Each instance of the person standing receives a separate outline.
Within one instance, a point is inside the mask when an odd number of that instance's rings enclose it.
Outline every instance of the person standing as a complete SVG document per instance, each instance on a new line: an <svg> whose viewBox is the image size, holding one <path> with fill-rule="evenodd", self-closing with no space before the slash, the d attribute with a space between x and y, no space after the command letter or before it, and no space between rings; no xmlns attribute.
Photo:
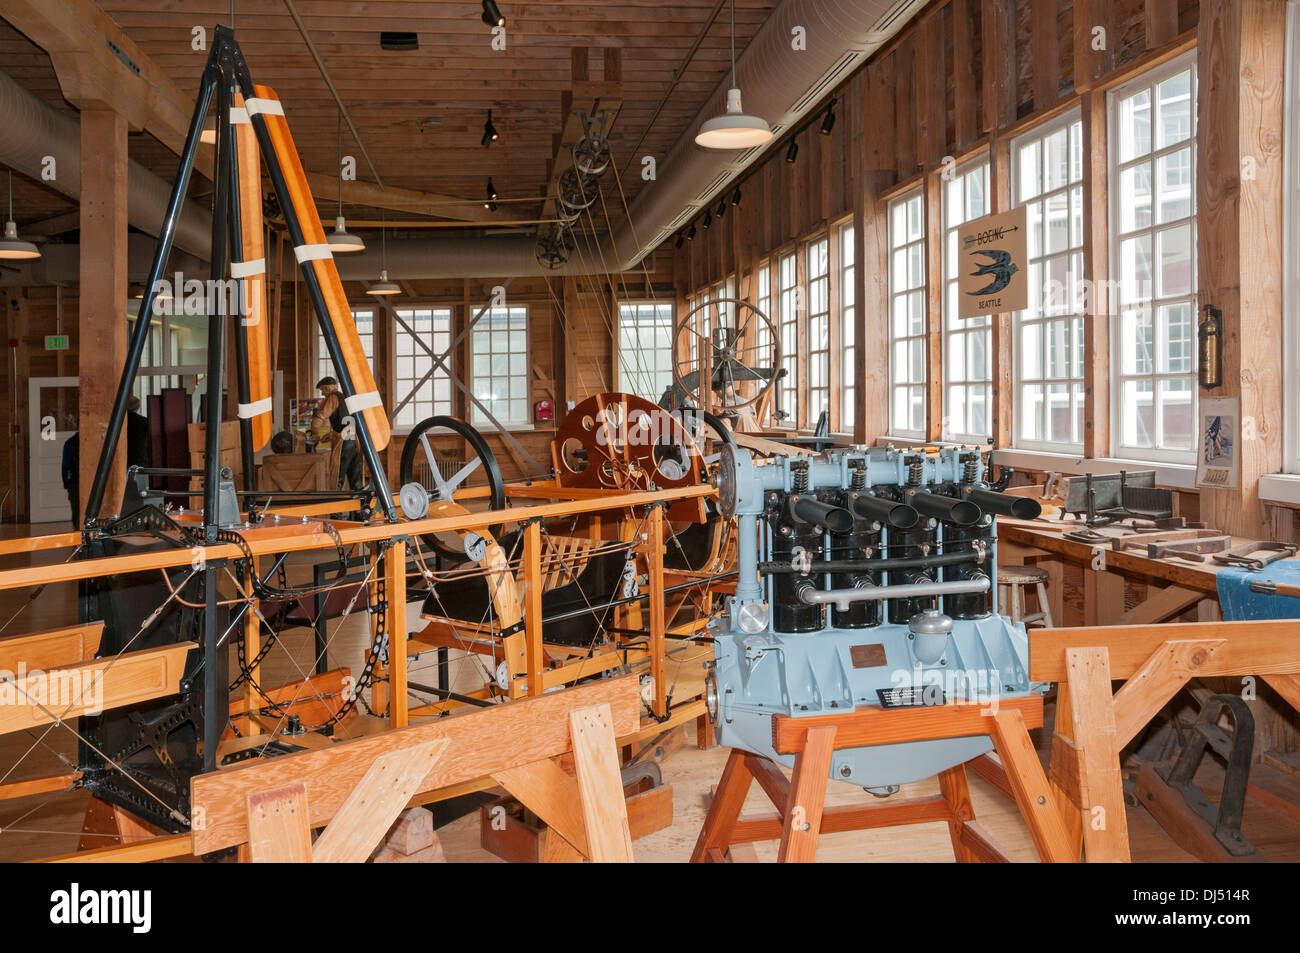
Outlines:
<svg viewBox="0 0 1300 953"><path fill-rule="evenodd" d="M334 431L331 422L331 418L339 408L341 403L335 378L328 376L318 381L316 386L323 398L313 413L308 430L308 439L311 444L327 445Z"/></svg>
<svg viewBox="0 0 1300 953"><path fill-rule="evenodd" d="M68 495L72 516L72 524L75 530L80 528L79 491L79 433L75 432L65 441L62 450L62 483Z"/></svg>

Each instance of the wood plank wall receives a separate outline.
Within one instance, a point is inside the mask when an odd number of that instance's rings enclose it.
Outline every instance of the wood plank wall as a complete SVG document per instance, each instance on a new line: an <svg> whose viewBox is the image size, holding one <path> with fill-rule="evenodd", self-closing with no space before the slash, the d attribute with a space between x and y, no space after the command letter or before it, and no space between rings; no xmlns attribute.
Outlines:
<svg viewBox="0 0 1300 953"><path fill-rule="evenodd" d="M1198 146L1201 302L1218 302L1221 289L1231 298L1250 272L1252 310L1225 303L1227 386L1205 396L1239 395L1244 379L1262 385L1243 404L1275 437L1280 431L1280 306L1275 306L1282 260L1276 241L1281 192L1280 165L1283 4L1259 0L935 0L886 46L835 90L837 122L830 137L817 134L823 102L802 127L786 135L740 182L742 207L676 251L680 300L737 273L740 292L753 300L752 269L850 220L855 224L858 406L853 441L870 443L888 432L887 324L886 207L889 197L925 185L934 246L937 182L946 162L989 154L994 212L1011 208L1010 139L1030 127L1078 105L1084 127L1085 278L1107 278L1106 90L1189 48L1198 50L1201 97ZM1279 439L1247 457L1242 491L1219 491L1206 517L1238 533L1287 539L1297 534L1292 512L1259 504L1252 487L1260 475L1280 469ZM1109 317L1085 318L1085 457L1109 455ZM1011 446L1011 315L997 315L992 333L994 435L997 446ZM931 440L940 436L941 335L936 289L932 287L927 375L931 385L926 432ZM1240 182L1239 161L1247 153L1268 169L1247 183ZM783 161L790 141L799 143L797 161Z"/></svg>

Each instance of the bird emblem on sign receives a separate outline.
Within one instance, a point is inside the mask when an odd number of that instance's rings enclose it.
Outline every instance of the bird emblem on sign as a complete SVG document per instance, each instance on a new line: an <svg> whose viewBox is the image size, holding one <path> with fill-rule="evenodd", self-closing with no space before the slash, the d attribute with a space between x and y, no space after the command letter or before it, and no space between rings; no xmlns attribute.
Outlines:
<svg viewBox="0 0 1300 953"><path fill-rule="evenodd" d="M1011 253L1000 250L980 250L972 254L987 256L990 260L986 263L980 264L971 276L992 276L992 280L986 287L967 293L974 296L984 296L998 293L1009 285L1018 268L1012 261Z"/></svg>

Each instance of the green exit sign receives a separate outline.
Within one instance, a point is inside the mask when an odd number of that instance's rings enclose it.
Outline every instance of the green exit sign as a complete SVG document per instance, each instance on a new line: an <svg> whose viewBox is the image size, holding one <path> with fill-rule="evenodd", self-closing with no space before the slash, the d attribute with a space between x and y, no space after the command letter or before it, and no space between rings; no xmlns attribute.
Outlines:
<svg viewBox="0 0 1300 953"><path fill-rule="evenodd" d="M45 350L52 351L67 350L69 346L69 340L68 335L47 335L45 338Z"/></svg>

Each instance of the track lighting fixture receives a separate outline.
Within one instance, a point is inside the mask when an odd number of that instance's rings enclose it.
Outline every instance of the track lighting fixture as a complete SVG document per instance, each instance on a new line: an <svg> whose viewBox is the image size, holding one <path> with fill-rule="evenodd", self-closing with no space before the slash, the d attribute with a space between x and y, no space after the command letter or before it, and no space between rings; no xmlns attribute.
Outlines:
<svg viewBox="0 0 1300 953"><path fill-rule="evenodd" d="M732 195L730 200L731 206L739 206L741 199L741 190L739 186L737 186Z"/></svg>
<svg viewBox="0 0 1300 953"><path fill-rule="evenodd" d="M678 249L682 248L684 243L684 238L683 233L679 232L676 237L674 247Z"/></svg>
<svg viewBox="0 0 1300 953"><path fill-rule="evenodd" d="M487 118L484 125L484 131L481 143L486 148L499 139L499 133L492 121L492 110L488 109Z"/></svg>
<svg viewBox="0 0 1300 953"><path fill-rule="evenodd" d="M785 156L785 161L788 163L794 163L796 160L799 148L797 141L792 140L787 149Z"/></svg>
<svg viewBox="0 0 1300 953"><path fill-rule="evenodd" d="M705 230L709 229L712 223L712 213L707 211L702 221L702 226Z"/></svg>
<svg viewBox="0 0 1300 953"><path fill-rule="evenodd" d="M687 240L694 240L696 232L696 227L694 223L692 223L686 234Z"/></svg>
<svg viewBox="0 0 1300 953"><path fill-rule="evenodd" d="M832 97L826 109L820 128L821 135L826 136L830 135L835 123L835 118L834 107L837 101L835 97Z"/></svg>
<svg viewBox="0 0 1300 953"><path fill-rule="evenodd" d="M490 176L487 182L487 200L484 204L485 208L491 211L496 211L498 207L496 200L498 197L498 193L494 186L492 178Z"/></svg>
<svg viewBox="0 0 1300 953"><path fill-rule="evenodd" d="M716 217L720 219L723 218L726 212L727 206L725 198L719 201L719 203L715 211Z"/></svg>
<svg viewBox="0 0 1300 953"><path fill-rule="evenodd" d="M490 27L504 26L506 21L494 0L482 0L482 19L484 23Z"/></svg>

